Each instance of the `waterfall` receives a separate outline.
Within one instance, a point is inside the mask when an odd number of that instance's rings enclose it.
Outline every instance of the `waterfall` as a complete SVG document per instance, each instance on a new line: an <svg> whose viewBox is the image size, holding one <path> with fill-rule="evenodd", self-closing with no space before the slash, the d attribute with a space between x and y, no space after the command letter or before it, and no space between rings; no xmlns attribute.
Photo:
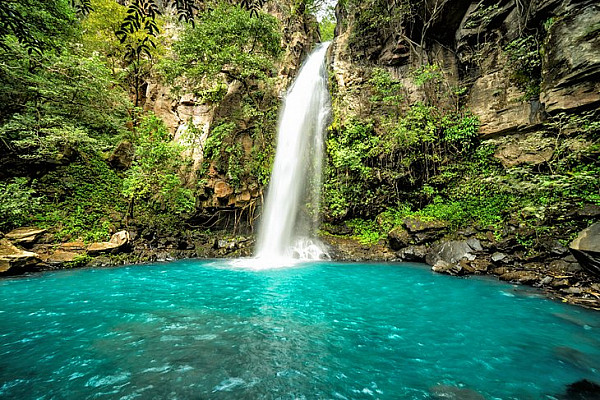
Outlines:
<svg viewBox="0 0 600 400"><path fill-rule="evenodd" d="M298 75L286 94L278 128L276 155L260 227L257 245L257 257L261 259L279 259L286 258L317 259L327 257L323 247L314 237L318 224L322 177L322 168L324 145L323 138L330 111L329 94L327 88L326 52L329 46L329 41L318 46L303 64Z"/></svg>

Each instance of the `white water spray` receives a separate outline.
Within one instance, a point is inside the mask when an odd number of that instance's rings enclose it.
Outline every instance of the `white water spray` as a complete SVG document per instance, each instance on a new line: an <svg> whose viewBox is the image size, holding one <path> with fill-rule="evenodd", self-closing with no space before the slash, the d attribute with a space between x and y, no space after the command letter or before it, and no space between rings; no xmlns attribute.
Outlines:
<svg viewBox="0 0 600 400"><path fill-rule="evenodd" d="M279 123L276 155L257 243L257 258L265 260L300 259L319 259L328 257L322 245L314 238L318 224L320 194L322 182L323 137L330 111L329 95L327 87L326 53L329 46L329 42L320 45L307 59L286 95Z"/></svg>

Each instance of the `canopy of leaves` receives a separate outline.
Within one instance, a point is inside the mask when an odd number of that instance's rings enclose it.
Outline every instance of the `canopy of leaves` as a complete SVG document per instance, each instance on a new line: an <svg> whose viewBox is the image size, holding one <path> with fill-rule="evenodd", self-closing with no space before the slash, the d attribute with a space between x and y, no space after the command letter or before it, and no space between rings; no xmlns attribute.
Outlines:
<svg viewBox="0 0 600 400"><path fill-rule="evenodd" d="M76 24L75 11L68 0L47 0L43 1L33 0L1 0L0 5L0 47L6 48L9 37L16 38L29 52L34 51L39 52L45 49L60 47L65 38L73 33Z"/></svg>
<svg viewBox="0 0 600 400"><path fill-rule="evenodd" d="M121 44L115 33L120 27L127 14L127 8L113 0L90 0L94 11L81 21L83 35L82 36L82 41L86 51L97 54L101 57L106 58L113 66L122 59L125 49L123 44Z"/></svg>
<svg viewBox="0 0 600 400"><path fill-rule="evenodd" d="M14 40L6 42L8 47L0 52L4 61L0 64L0 98L4 99L0 106L0 135L1 145L21 158L36 159L45 159L52 158L68 149L75 150L80 146L86 147L100 139L117 134L124 128L124 121L127 117L126 111L127 99L125 94L116 87L111 73L97 57L84 56L67 49L60 51L48 51L41 54L28 54L24 46Z"/></svg>
<svg viewBox="0 0 600 400"><path fill-rule="evenodd" d="M232 79L243 81L255 78L263 78L273 75L274 62L281 53L280 37L278 23L274 17L261 13L256 17L251 17L250 12L229 4L219 3L217 6L198 15L195 26L187 25L179 41L174 44L173 49L175 54L174 58L163 65L168 81L172 82L183 76L187 84L195 88L198 92L208 89L212 86L206 82L206 78L223 74Z"/></svg>
<svg viewBox="0 0 600 400"><path fill-rule="evenodd" d="M134 202L144 201L143 206L155 211L165 211L175 213L180 213L192 211L195 205L195 200L190 189L185 188L178 174L179 169L183 166L184 162L181 156L183 147L172 141L165 125L159 118L152 114L142 119L141 123L134 132L135 157L132 167L127 171L127 175L124 181L123 194Z"/></svg>

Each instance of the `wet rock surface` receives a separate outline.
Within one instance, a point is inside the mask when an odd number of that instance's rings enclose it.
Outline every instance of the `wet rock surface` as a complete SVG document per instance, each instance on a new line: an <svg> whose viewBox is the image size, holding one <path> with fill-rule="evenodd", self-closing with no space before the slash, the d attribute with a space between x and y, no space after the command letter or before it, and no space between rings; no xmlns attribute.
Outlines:
<svg viewBox="0 0 600 400"><path fill-rule="evenodd" d="M600 278L600 222L594 224L582 231L574 241L570 245L570 250L583 268L590 273Z"/></svg>
<svg viewBox="0 0 600 400"><path fill-rule="evenodd" d="M87 247L87 251L90 255L103 253L110 252L114 253L123 247L128 244L130 236L128 231L121 231L112 235L111 239L107 242L100 242L91 244Z"/></svg>
<svg viewBox="0 0 600 400"><path fill-rule="evenodd" d="M0 274L18 274L27 271L38 264L40 261L38 254L20 249L15 246L6 238L2 238L0 241Z"/></svg>
<svg viewBox="0 0 600 400"><path fill-rule="evenodd" d="M328 247L328 251L333 260L340 261L391 261L396 258L395 253L386 245L381 243L374 245L366 244L362 244L356 239L345 237L339 237L327 235L320 237L321 241Z"/></svg>

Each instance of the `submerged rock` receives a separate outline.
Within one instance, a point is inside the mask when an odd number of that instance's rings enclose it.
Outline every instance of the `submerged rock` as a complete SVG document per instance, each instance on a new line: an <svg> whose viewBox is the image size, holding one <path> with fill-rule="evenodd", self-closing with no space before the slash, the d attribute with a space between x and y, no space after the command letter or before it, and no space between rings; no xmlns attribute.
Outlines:
<svg viewBox="0 0 600 400"><path fill-rule="evenodd" d="M564 346L554 348L554 353L557 359L565 363L585 371L589 371L594 370L600 367L591 356L576 349L570 347Z"/></svg>
<svg viewBox="0 0 600 400"><path fill-rule="evenodd" d="M502 280L512 282L517 282L523 284L532 284L536 282L540 281L540 276L534 272L530 271L516 270L518 271L509 271L504 273L499 276L499 279Z"/></svg>
<svg viewBox="0 0 600 400"><path fill-rule="evenodd" d="M485 397L479 393L475 391L470 389L447 385L439 385L428 389L433 399L440 400L485 400Z"/></svg>
<svg viewBox="0 0 600 400"><path fill-rule="evenodd" d="M570 250L584 270L596 276L600 277L600 222L597 222L579 233L578 237L570 244Z"/></svg>
<svg viewBox="0 0 600 400"><path fill-rule="evenodd" d="M568 400L596 400L600 399L600 385L594 382L584 379L571 384L567 388L566 393L561 399Z"/></svg>

